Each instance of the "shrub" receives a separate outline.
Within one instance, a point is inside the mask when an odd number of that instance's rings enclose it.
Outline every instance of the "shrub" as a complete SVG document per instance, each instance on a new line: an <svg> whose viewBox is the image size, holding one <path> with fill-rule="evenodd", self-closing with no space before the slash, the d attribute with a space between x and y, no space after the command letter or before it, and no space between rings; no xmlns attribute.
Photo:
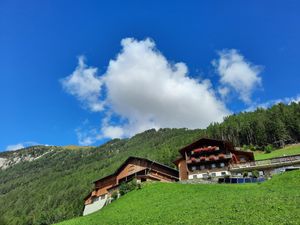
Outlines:
<svg viewBox="0 0 300 225"><path fill-rule="evenodd" d="M248 172L246 171L244 172L243 173L243 177L247 177L248 176Z"/></svg>
<svg viewBox="0 0 300 225"><path fill-rule="evenodd" d="M242 147L243 150L248 150L250 148L248 146L244 144Z"/></svg>
<svg viewBox="0 0 300 225"><path fill-rule="evenodd" d="M119 191L120 195L123 195L133 190L140 188L140 185L137 184L137 180L135 179L132 180L132 181L125 183L126 182L121 183L120 188L119 186Z"/></svg>
<svg viewBox="0 0 300 225"><path fill-rule="evenodd" d="M116 191L114 191L111 196L112 199L115 200L118 198L118 192Z"/></svg>
<svg viewBox="0 0 300 225"><path fill-rule="evenodd" d="M274 149L272 145L270 144L266 146L265 147L264 149L266 153L271 153Z"/></svg>
<svg viewBox="0 0 300 225"><path fill-rule="evenodd" d="M252 144L251 145L250 143L249 148L251 151L256 151L256 147Z"/></svg>
<svg viewBox="0 0 300 225"><path fill-rule="evenodd" d="M259 172L257 170L253 170L255 171L252 171L252 177L254 178L258 178L259 176Z"/></svg>

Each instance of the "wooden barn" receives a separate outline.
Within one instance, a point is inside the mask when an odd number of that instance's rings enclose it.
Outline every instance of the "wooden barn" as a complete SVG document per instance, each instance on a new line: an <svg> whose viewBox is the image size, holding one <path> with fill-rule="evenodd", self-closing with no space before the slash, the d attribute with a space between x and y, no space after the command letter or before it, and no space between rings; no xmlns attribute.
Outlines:
<svg viewBox="0 0 300 225"><path fill-rule="evenodd" d="M235 150L232 144L227 141L202 138L187 146L179 150L181 156L173 162L178 167L179 173L179 179L184 180L201 178L216 177L222 177L230 174L230 168L231 164L236 164L249 162L254 160L254 156L252 152L245 151Z"/></svg>
<svg viewBox="0 0 300 225"><path fill-rule="evenodd" d="M149 181L150 180L154 181L171 182L178 181L178 171L172 168L157 162L143 158L135 157L129 157L114 173L108 176L102 178L93 182L94 184L94 189L85 199L85 206L84 210L83 215L89 214L102 208L110 197L113 192L117 190L119 185L124 182L128 182L135 178L139 182Z"/></svg>

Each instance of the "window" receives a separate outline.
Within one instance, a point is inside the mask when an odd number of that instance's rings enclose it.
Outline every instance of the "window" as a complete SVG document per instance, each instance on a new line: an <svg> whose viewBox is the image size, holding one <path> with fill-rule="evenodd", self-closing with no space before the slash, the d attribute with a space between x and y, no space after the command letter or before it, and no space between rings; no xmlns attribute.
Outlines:
<svg viewBox="0 0 300 225"><path fill-rule="evenodd" d="M208 178L208 175L207 174L203 174L203 178Z"/></svg>
<svg viewBox="0 0 300 225"><path fill-rule="evenodd" d="M193 179L197 179L197 175L193 175Z"/></svg>
<svg viewBox="0 0 300 225"><path fill-rule="evenodd" d="M226 165L222 162L220 164L221 169L222 168Z"/></svg>
<svg viewBox="0 0 300 225"><path fill-rule="evenodd" d="M212 173L211 176L214 177L216 176L216 173Z"/></svg>
<svg viewBox="0 0 300 225"><path fill-rule="evenodd" d="M212 163L214 164L211 164L211 168L216 168L216 164Z"/></svg>
<svg viewBox="0 0 300 225"><path fill-rule="evenodd" d="M226 175L226 172L221 172L221 175L224 176Z"/></svg>
<svg viewBox="0 0 300 225"><path fill-rule="evenodd" d="M193 166L192 169L192 171L195 171L196 170L196 166Z"/></svg>
<svg viewBox="0 0 300 225"><path fill-rule="evenodd" d="M204 164L203 166L202 164L200 167L201 170L204 170L205 168Z"/></svg>

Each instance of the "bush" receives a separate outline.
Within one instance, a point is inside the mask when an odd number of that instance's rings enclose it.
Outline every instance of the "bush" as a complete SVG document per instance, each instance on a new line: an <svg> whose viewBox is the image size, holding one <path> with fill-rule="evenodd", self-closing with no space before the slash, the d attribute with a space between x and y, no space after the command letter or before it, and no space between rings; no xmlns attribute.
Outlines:
<svg viewBox="0 0 300 225"><path fill-rule="evenodd" d="M242 147L243 150L249 150L249 147L248 146L244 144Z"/></svg>
<svg viewBox="0 0 300 225"><path fill-rule="evenodd" d="M265 147L264 149L266 153L270 153L274 150L273 145L270 144L266 146Z"/></svg>
<svg viewBox="0 0 300 225"><path fill-rule="evenodd" d="M140 190L140 185L137 184L137 180L135 179L132 180L132 181L125 183L126 182L121 183L119 190L120 195L123 195L131 191L139 188Z"/></svg>
<svg viewBox="0 0 300 225"><path fill-rule="evenodd" d="M248 145L243 145L242 150L249 150L254 151L259 150L259 146L255 146L252 144Z"/></svg>
<svg viewBox="0 0 300 225"><path fill-rule="evenodd" d="M118 192L116 191L114 191L111 196L112 199L115 200L118 198Z"/></svg>
<svg viewBox="0 0 300 225"><path fill-rule="evenodd" d="M244 171L246 172L243 172L243 177L247 177L248 176L248 172Z"/></svg>
<svg viewBox="0 0 300 225"><path fill-rule="evenodd" d="M259 172L257 170L253 170L255 171L252 171L252 177L254 178L258 178L259 176Z"/></svg>

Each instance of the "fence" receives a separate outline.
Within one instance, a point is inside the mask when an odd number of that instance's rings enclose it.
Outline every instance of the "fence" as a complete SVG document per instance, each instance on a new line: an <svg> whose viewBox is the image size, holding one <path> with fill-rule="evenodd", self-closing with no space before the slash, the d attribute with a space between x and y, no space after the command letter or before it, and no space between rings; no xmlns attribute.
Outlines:
<svg viewBox="0 0 300 225"><path fill-rule="evenodd" d="M300 155L295 155L291 156L287 156L270 159L264 160L259 160L251 162L246 163L236 164L231 165L232 170L233 169L236 169L245 168L262 166L277 165L296 162L300 161Z"/></svg>

